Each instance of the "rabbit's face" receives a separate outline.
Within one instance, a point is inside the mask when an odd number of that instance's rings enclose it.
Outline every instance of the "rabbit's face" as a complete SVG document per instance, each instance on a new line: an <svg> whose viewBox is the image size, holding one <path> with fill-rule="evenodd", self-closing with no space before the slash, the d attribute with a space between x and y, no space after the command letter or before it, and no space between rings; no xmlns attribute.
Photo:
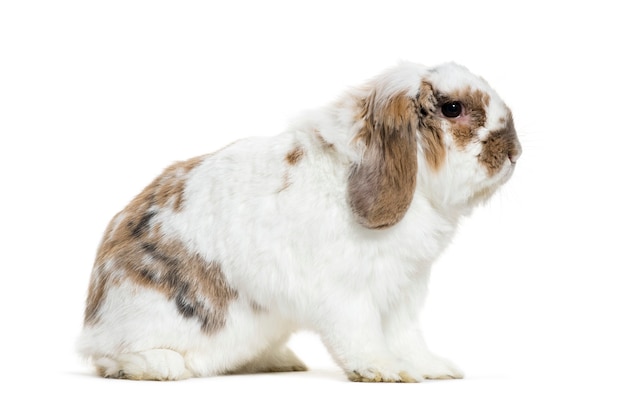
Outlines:
<svg viewBox="0 0 626 405"><path fill-rule="evenodd" d="M464 68L453 64L449 64L433 69L422 82L421 91L421 100L428 99L418 116L421 124L417 134L423 138L421 144L438 144L432 150L422 148L425 153L425 160L429 165L427 175L438 181L438 190L429 190L430 193L444 192L448 195L439 195L447 202L453 204L472 205L491 196L496 189L510 178L522 151L516 132L510 110L484 80L472 74Z"/></svg>
<svg viewBox="0 0 626 405"><path fill-rule="evenodd" d="M349 181L349 195L351 206L361 224L369 228L385 228L398 222L408 209L416 192L424 195L436 205L461 209L470 207L486 199L511 176L521 151L510 110L482 78L475 76L462 66L450 63L429 70L407 64L377 78L371 85L357 106L359 127L354 139L363 146L362 161L353 167Z"/></svg>

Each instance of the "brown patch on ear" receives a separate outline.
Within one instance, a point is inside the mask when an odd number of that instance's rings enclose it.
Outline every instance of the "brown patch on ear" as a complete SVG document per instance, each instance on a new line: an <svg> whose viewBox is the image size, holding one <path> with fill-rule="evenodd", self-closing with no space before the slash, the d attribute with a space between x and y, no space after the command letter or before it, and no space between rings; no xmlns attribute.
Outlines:
<svg viewBox="0 0 626 405"><path fill-rule="evenodd" d="M285 161L290 165L296 165L302 158L304 154L304 150L301 146L297 146L289 152L285 157Z"/></svg>
<svg viewBox="0 0 626 405"><path fill-rule="evenodd" d="M348 180L348 188L349 202L360 223L367 228L378 229L392 226L402 219L411 203L415 189L417 170L417 147L416 132L417 128L416 101L406 95L396 95L387 100L377 100L373 91L372 95L363 101L362 114L363 126L355 138L365 143L365 150L361 163L353 167Z"/></svg>
<svg viewBox="0 0 626 405"><path fill-rule="evenodd" d="M420 135L421 144L425 160L434 171L438 170L441 166L445 159L446 153L445 145L443 137L444 136L440 120L437 116L437 101L435 97L432 85L425 81L421 84L419 94L417 100L419 114L418 127L418 131Z"/></svg>
<svg viewBox="0 0 626 405"><path fill-rule="evenodd" d="M198 158L171 166L145 189L120 213L110 223L98 251L90 283L85 314L85 324L97 323L99 310L109 288L125 280L129 280L139 285L157 290L173 301L183 317L197 319L203 331L209 333L217 330L225 324L227 307L230 301L237 298L237 292L228 286L222 272L220 263L206 260L196 253L189 251L182 242L163 236L158 218L161 208L168 205L177 211L183 203L186 174L200 163L203 158Z"/></svg>

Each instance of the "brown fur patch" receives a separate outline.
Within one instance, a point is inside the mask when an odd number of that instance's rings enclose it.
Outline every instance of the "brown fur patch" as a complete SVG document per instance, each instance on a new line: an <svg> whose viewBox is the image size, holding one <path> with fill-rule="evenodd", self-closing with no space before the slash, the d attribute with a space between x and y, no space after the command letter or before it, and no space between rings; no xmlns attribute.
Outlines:
<svg viewBox="0 0 626 405"><path fill-rule="evenodd" d="M285 157L285 161L290 165L296 165L302 158L304 154L304 150L301 146L297 146L288 153Z"/></svg>
<svg viewBox="0 0 626 405"><path fill-rule="evenodd" d="M375 229L388 227L398 222L404 215L411 203L415 189L417 169L417 142L415 134L417 126L415 100L405 95L397 95L387 100L376 100L376 94L373 92L362 104L362 116L363 126L355 138L365 143L365 152L361 163L353 167L349 179L348 189L350 205L363 226Z"/></svg>
<svg viewBox="0 0 626 405"><path fill-rule="evenodd" d="M473 140L476 135L476 130L484 126L486 119L486 109L489 105L491 96L479 90L471 90L469 87L446 95L436 95L439 106L451 101L460 101L463 105L468 118L466 122L459 121L454 119L447 119L450 123L450 129L455 143L459 148L463 149Z"/></svg>
<svg viewBox="0 0 626 405"><path fill-rule="evenodd" d="M420 134L422 148L426 162L435 172L443 163L446 156L446 150L441 126L441 122L437 115L437 101L431 84L427 82L422 82L417 100L419 115L418 126L418 130Z"/></svg>
<svg viewBox="0 0 626 405"><path fill-rule="evenodd" d="M153 183L154 201L158 206L163 207L170 203L175 212L181 210L184 199L184 189L188 173L200 164L204 160L205 156L201 156L183 162L179 162L172 165L167 168L160 177L155 180L156 183Z"/></svg>
<svg viewBox="0 0 626 405"><path fill-rule="evenodd" d="M285 155L284 161L290 166L294 166L300 162L303 157L305 152L303 146L297 145ZM291 186L291 180L289 172L289 168L283 173L282 186L278 189L277 193L283 192Z"/></svg>
<svg viewBox="0 0 626 405"><path fill-rule="evenodd" d="M216 330L224 326L227 307L230 301L237 297L237 292L228 286L222 272L220 263L206 260L196 253L189 251L180 241L163 237L158 220L158 215L163 205L171 204L175 210L182 204L183 186L177 185L179 178L198 164L201 160L193 160L182 164L174 165L169 168L130 203L109 225L97 254L89 289L85 314L85 324L97 322L99 309L105 298L107 290L113 285L129 280L141 286L154 289L162 293L169 299L174 301L178 310L184 317L197 319L201 325L202 330L208 333Z"/></svg>
<svg viewBox="0 0 626 405"><path fill-rule="evenodd" d="M105 238L98 254L108 257L108 249L112 246L105 243L122 224L116 224L119 218L124 218L124 224L131 232L132 236L137 237L142 235L150 224L152 218L160 208L170 206L176 211L181 211L184 200L184 190L188 173L202 162L206 156L200 156L183 162L179 162L170 166L138 195L129 203L127 207L112 220L105 233Z"/></svg>
<svg viewBox="0 0 626 405"><path fill-rule="evenodd" d="M319 142L323 148L328 149L334 149L334 144L328 142L322 135L319 130L315 130L314 133L314 134L316 138Z"/></svg>
<svg viewBox="0 0 626 405"><path fill-rule="evenodd" d="M493 175L500 171L507 159L511 158L516 159L521 152L521 146L517 137L512 116L509 114L506 120L506 124L499 129L490 132L483 144L482 150L478 158L480 163L486 168L489 175Z"/></svg>

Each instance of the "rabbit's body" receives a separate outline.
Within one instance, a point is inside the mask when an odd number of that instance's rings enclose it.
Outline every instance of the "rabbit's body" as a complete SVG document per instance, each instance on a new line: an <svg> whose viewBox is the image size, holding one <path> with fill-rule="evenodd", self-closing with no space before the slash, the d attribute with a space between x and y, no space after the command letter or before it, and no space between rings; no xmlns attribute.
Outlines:
<svg viewBox="0 0 626 405"><path fill-rule="evenodd" d="M486 198L512 174L512 168L494 173L475 167L476 156L466 152L472 145L465 145L462 154L448 148L444 161L437 163L428 147L386 148L387 153L415 153L420 166L407 181L403 172L413 170L402 165L390 186L378 180L378 169L364 176L378 184L371 190L358 183L359 167L366 167L371 140L357 140L364 126L358 117L369 90L354 91L337 103L313 113L285 133L274 137L243 139L213 154L172 165L112 220L98 252L88 298L84 331L79 344L81 353L91 358L102 376L144 379L176 379L236 372L305 370L304 364L284 345L292 332L302 328L318 332L332 354L351 379L359 381L419 381L425 378L459 378L462 374L455 366L429 352L419 331L418 314L424 300L431 265L451 239L461 215L467 214L477 202ZM408 204L369 198L383 187L404 187L413 187ZM426 71L412 64L404 68L420 78ZM480 187L467 180L482 175ZM400 118L412 128L423 124ZM466 166L464 173L456 173L457 166Z"/></svg>

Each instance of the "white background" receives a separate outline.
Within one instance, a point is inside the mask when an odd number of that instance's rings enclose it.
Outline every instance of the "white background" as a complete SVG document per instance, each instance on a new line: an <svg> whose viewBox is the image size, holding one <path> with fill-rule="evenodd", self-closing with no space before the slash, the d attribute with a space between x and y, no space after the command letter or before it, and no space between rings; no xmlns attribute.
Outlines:
<svg viewBox="0 0 626 405"><path fill-rule="evenodd" d="M0 320L0 402L7 404L47 400L79 400L85 403L235 403L271 401L275 403L394 403L565 403L571 400L602 404L625 402L626 365L624 232L625 227L624 166L626 100L623 15L615 1L571 2L405 1L216 1L3 1L0 5L0 226L1 245ZM493 200L464 222L454 242L435 267L425 318L427 337L433 349L457 362L467 373L466 380L405 385L348 383L313 335L298 335L292 345L312 369L308 373L205 378L172 383L114 381L97 378L74 354L73 344L79 332L89 273L97 245L108 220L169 163L212 151L240 137L277 134L296 112L332 101L348 85L355 85L403 59L431 65L454 59L487 79L512 108L524 150L515 176Z"/></svg>

